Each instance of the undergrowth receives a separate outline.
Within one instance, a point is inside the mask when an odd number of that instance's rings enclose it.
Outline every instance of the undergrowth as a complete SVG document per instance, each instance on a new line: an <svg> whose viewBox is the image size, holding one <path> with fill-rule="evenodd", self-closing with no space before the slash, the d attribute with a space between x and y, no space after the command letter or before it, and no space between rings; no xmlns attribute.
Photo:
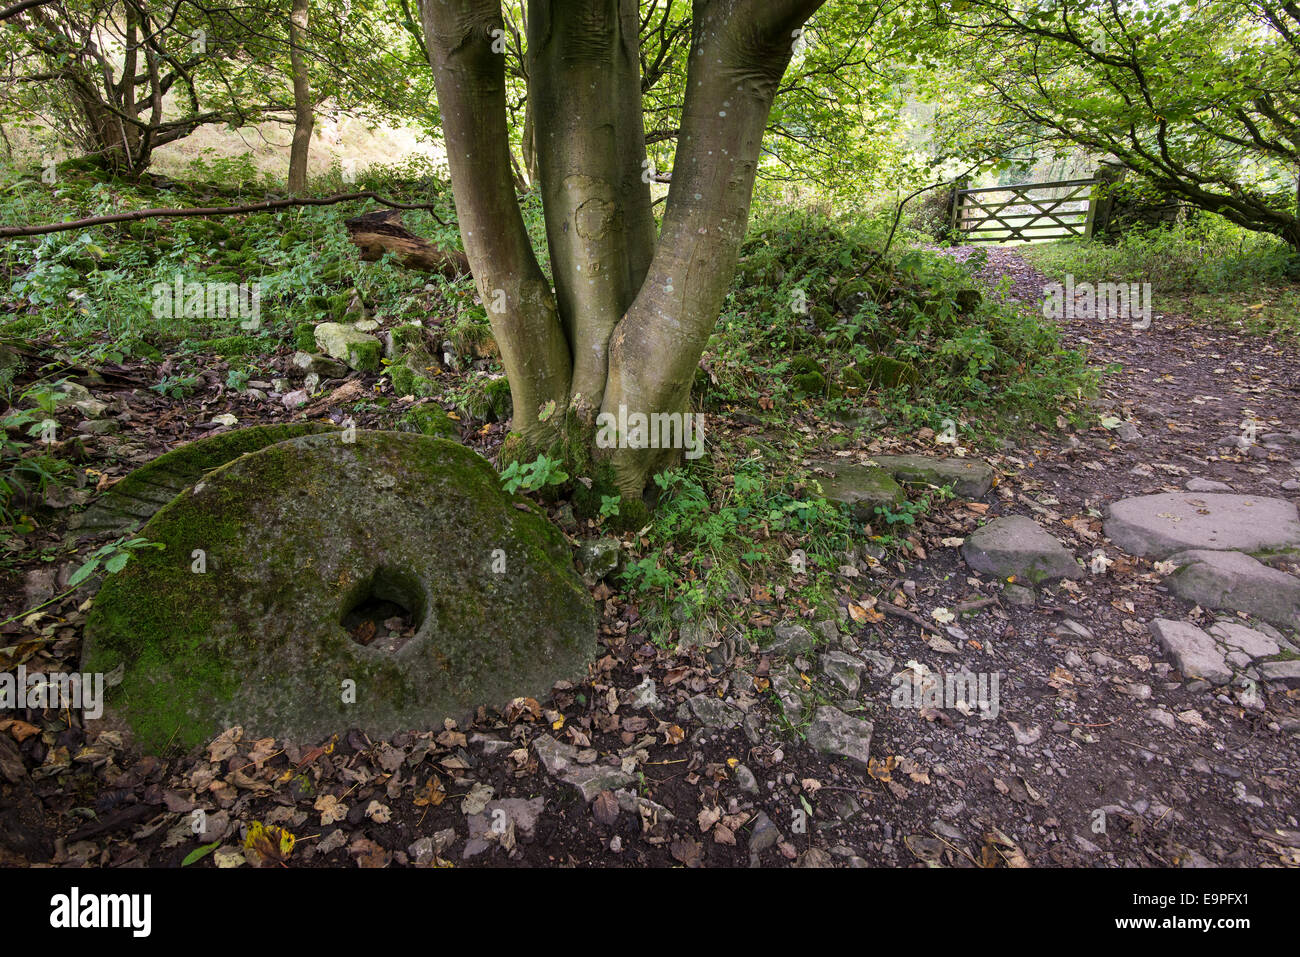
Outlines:
<svg viewBox="0 0 1300 957"><path fill-rule="evenodd" d="M1202 213L1190 220L1163 227L1130 230L1112 242L1083 239L1066 240L1017 248L1025 258L1049 276L1063 281L1066 275L1073 275L1075 283L1090 282L1150 283L1154 313L1186 313L1201 322L1224 325L1254 334L1278 333L1290 337L1300 336L1300 255L1278 237L1243 229L1214 214Z"/></svg>

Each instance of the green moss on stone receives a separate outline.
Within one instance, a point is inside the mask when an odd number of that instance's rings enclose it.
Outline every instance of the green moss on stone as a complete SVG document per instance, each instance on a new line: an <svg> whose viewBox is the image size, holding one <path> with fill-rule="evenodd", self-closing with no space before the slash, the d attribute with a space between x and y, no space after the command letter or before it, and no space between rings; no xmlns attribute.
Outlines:
<svg viewBox="0 0 1300 957"><path fill-rule="evenodd" d="M446 411L436 405L424 404L413 408L402 417L402 422L421 434L437 438L459 439L459 425Z"/></svg>
<svg viewBox="0 0 1300 957"><path fill-rule="evenodd" d="M315 323L311 322L302 322L295 325L294 336L294 343L297 350L313 354L317 349L314 334Z"/></svg>
<svg viewBox="0 0 1300 957"><path fill-rule="evenodd" d="M808 372L794 376L793 381L796 390L807 395L821 395L827 392L827 384L823 375L818 372Z"/></svg>
<svg viewBox="0 0 1300 957"><path fill-rule="evenodd" d="M125 678L108 699L153 750L171 741L192 746L237 722L253 733L310 741L349 726L376 734L437 725L444 716L465 714L478 704L500 704L519 694L543 695L554 681L579 674L595 651L595 620L590 598L576 576L564 537L530 504L505 494L490 463L456 443L403 433L357 432L354 443L321 433L279 443L220 467L157 513L141 532L167 549L142 552L102 587L87 621L84 664L104 672L125 663ZM426 618L416 636L398 652L384 652L354 643L339 624L347 610L379 578L417 583L411 601ZM357 704L342 702L341 681L356 681ZM190 570L196 547L207 555L204 575ZM506 555L507 575L491 571L496 548Z"/></svg>

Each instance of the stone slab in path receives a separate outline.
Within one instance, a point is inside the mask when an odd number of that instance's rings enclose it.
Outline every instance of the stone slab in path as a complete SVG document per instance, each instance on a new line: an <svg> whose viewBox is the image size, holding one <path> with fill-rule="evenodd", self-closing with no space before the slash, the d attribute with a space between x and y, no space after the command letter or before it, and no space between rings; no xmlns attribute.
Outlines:
<svg viewBox="0 0 1300 957"><path fill-rule="evenodd" d="M1026 516L1010 515L996 518L971 534L962 546L962 555L972 569L1004 580L1012 577L1035 584L1061 578L1078 579L1084 577L1084 572L1072 555L1059 541Z"/></svg>
<svg viewBox="0 0 1300 957"><path fill-rule="evenodd" d="M1213 685L1225 685L1233 679L1233 671L1227 665L1224 654L1212 637L1194 624L1166 619L1155 619L1150 624L1150 629L1159 644L1186 679L1201 679Z"/></svg>
<svg viewBox="0 0 1300 957"><path fill-rule="evenodd" d="M1291 629L1300 628L1300 579L1270 567L1243 553L1195 549L1174 554L1169 560L1179 566L1164 582L1179 597L1208 608L1233 610L1256 616L1276 626Z"/></svg>
<svg viewBox="0 0 1300 957"><path fill-rule="evenodd" d="M1300 548L1300 517L1294 504L1282 499L1235 494L1179 492L1141 496L1117 501L1108 507L1104 527L1105 534L1117 546L1134 555L1159 559L1187 549L1206 549L1251 552Z"/></svg>
<svg viewBox="0 0 1300 957"><path fill-rule="evenodd" d="M352 442L341 433L308 435L272 445L215 469L156 513L140 534L167 547L136 552L122 571L107 578L88 615L82 669L107 673L124 664L124 681L109 693L108 705L133 728L142 745L157 750L170 740L188 747L236 724L257 735L315 742L340 729L357 728L382 737L401 730L439 727L445 717L463 717L478 705L502 705L517 696L543 697L557 680L578 678L596 651L596 621L592 599L576 572L565 539L534 506L504 492L491 463L457 443L406 433L357 431ZM359 607L405 608L415 628L402 642L361 643L343 624Z"/></svg>

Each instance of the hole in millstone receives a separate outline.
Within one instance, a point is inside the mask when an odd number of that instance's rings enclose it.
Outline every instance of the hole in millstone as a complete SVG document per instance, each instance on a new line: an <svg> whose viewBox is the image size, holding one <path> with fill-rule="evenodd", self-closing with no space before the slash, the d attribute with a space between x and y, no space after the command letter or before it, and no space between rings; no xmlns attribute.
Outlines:
<svg viewBox="0 0 1300 957"><path fill-rule="evenodd" d="M344 601L340 624L355 642L372 649L388 653L395 653L412 638L424 622L427 605L424 590L413 575L397 569L381 566L355 587Z"/></svg>

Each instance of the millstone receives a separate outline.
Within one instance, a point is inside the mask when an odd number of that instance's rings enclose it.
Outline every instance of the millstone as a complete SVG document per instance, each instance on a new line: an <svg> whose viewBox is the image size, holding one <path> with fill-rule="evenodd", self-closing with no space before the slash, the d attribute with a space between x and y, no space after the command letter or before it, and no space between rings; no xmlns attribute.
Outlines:
<svg viewBox="0 0 1300 957"><path fill-rule="evenodd" d="M269 426L259 426L221 433L191 442L169 451L131 473L113 486L73 522L78 538L118 536L145 521L184 490L199 480L203 474L243 455L290 438L332 430L337 427L320 423L300 423Z"/></svg>
<svg viewBox="0 0 1300 957"><path fill-rule="evenodd" d="M147 747L198 743L237 723L251 733L302 741L355 727L374 735L439 726L445 716L462 717L478 705L497 705L519 695L543 696L557 680L577 678L595 653L595 613L562 536L535 507L505 493L488 461L456 443L407 433L357 432L351 443L341 433L309 435L268 446L217 469L156 513L140 533L166 550L142 550L100 589L87 623L82 669L107 673L123 663L126 675L107 700ZM367 606L403 610L411 618L414 634L402 641L364 643L343 625Z"/></svg>

